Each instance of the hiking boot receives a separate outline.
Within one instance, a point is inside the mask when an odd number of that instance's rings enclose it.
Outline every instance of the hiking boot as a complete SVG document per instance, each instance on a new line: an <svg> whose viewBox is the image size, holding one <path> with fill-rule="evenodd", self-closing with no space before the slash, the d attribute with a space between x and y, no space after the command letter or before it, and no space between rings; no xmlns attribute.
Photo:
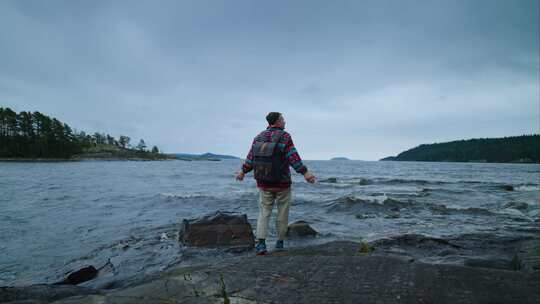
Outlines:
<svg viewBox="0 0 540 304"><path fill-rule="evenodd" d="M267 251L266 244L263 242L258 242L255 247L256 253L256 255L266 255Z"/></svg>
<svg viewBox="0 0 540 304"><path fill-rule="evenodd" d="M284 242L283 240L279 240L276 242L275 249L277 251L281 251L285 250L284 247Z"/></svg>

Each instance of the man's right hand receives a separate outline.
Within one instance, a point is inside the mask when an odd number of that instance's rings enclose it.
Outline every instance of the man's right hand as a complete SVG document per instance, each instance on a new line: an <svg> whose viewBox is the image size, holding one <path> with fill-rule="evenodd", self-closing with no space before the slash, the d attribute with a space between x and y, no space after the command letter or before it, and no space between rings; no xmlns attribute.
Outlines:
<svg viewBox="0 0 540 304"><path fill-rule="evenodd" d="M241 181L244 179L245 175L246 174L242 171L241 170L238 174L237 172L236 179L236 180Z"/></svg>
<svg viewBox="0 0 540 304"><path fill-rule="evenodd" d="M308 171L304 175L305 180L309 183L315 183L316 179L316 178L312 173Z"/></svg>

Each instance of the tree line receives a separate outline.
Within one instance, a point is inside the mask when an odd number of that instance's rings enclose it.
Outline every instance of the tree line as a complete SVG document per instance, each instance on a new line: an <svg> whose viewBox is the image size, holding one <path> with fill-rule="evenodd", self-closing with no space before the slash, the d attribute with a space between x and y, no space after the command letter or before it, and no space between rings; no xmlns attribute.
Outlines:
<svg viewBox="0 0 540 304"><path fill-rule="evenodd" d="M417 161L446 161L467 162L471 161L494 162L513 162L540 163L540 135L534 134L532 135L527 135L497 138L486 138L463 140L441 143L429 144L425 144L406 151L399 154L395 157L389 157L382 160Z"/></svg>
<svg viewBox="0 0 540 304"><path fill-rule="evenodd" d="M31 112L23 111L18 113L9 108L0 107L0 157L9 158L69 158L76 154L82 153L89 148L103 146L112 146L127 150L133 150L141 152L147 152L147 147L145 142L142 138L135 147L131 146L131 141L130 137L122 135L117 139L110 135L101 133L87 134L83 131L78 131L73 129L67 124L39 112ZM150 152L158 154L160 150L154 145Z"/></svg>

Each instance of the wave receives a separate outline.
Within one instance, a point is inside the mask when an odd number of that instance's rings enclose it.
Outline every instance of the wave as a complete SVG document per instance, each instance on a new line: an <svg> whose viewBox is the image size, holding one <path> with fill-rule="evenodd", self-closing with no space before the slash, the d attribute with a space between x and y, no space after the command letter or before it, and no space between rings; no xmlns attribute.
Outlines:
<svg viewBox="0 0 540 304"><path fill-rule="evenodd" d="M429 184L438 185L450 183L449 182L434 180L413 179L407 179L395 178L393 179L376 179L377 183L384 184L392 185L397 184L414 184L427 185Z"/></svg>
<svg viewBox="0 0 540 304"><path fill-rule="evenodd" d="M166 198L171 199L186 199L205 198L212 198L212 196L207 195L200 193L160 193L159 195Z"/></svg>
<svg viewBox="0 0 540 304"><path fill-rule="evenodd" d="M319 183L327 184L340 185L342 184L351 186L360 185L360 186L365 185L395 185L404 184L427 185L436 185L449 184L454 182L436 180L414 179L392 178L375 178L371 179L362 177L342 178L333 177L329 177L324 179L319 180Z"/></svg>
<svg viewBox="0 0 540 304"><path fill-rule="evenodd" d="M473 192L473 190L466 189L460 188L422 188L419 193L418 196L425 196L429 195L433 193L442 194L440 193L454 195L458 195L466 193Z"/></svg>
<svg viewBox="0 0 540 304"><path fill-rule="evenodd" d="M332 186L341 188L346 187L369 185L373 184L373 180L372 180L365 178L353 178L339 179L335 177L331 177L319 180L319 183L327 184L331 184Z"/></svg>
<svg viewBox="0 0 540 304"><path fill-rule="evenodd" d="M429 204L427 206L430 211L435 214L446 215L460 214L473 215L493 215L493 212L485 208L476 207L458 208L448 207L443 204Z"/></svg>
<svg viewBox="0 0 540 304"><path fill-rule="evenodd" d="M440 180L415 179L397 178L372 178L372 179L361 177L351 177L345 178L329 177L319 180L319 183L330 185L334 187L341 188L368 185L405 185L410 184L427 188L428 185L443 185L460 184L483 185L509 191L540 191L540 184L527 183L523 184L512 184L496 182L489 182L470 180L444 181Z"/></svg>
<svg viewBox="0 0 540 304"><path fill-rule="evenodd" d="M390 214L398 214L401 212L416 212L427 211L433 214L442 215L475 215L488 216L496 213L485 208L475 207L460 208L458 207L448 207L444 204L426 203L420 203L411 199L403 200L399 200L385 195L377 197L367 197L351 195L347 195L327 202L327 210L331 212L346 212L356 214L361 214L356 218L369 218L370 215L377 216L381 215L386 216Z"/></svg>
<svg viewBox="0 0 540 304"><path fill-rule="evenodd" d="M59 197L56 199L59 201L69 200L74 198L73 196L69 195L63 195Z"/></svg>

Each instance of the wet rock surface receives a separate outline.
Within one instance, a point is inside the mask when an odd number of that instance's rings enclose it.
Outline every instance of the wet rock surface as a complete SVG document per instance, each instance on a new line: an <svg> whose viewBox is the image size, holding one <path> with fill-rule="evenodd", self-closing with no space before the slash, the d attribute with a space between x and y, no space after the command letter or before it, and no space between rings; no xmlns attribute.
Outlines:
<svg viewBox="0 0 540 304"><path fill-rule="evenodd" d="M51 285L42 284L38 285L34 285L26 287L0 287L0 303L49 303L57 300L74 296L97 295L101 294L100 291L83 287L68 285Z"/></svg>
<svg viewBox="0 0 540 304"><path fill-rule="evenodd" d="M389 238L381 239L368 243L376 249L374 254L384 256L400 256L408 259L422 262L461 265L475 267L519 271L540 274L540 239L532 237L502 236L493 234L479 234L466 234L458 236L445 238L439 238L415 234L407 234Z"/></svg>
<svg viewBox="0 0 540 304"><path fill-rule="evenodd" d="M527 240L519 244L518 251L516 255L518 265L521 270L533 273L540 275L540 239L530 239L532 240Z"/></svg>
<svg viewBox="0 0 540 304"><path fill-rule="evenodd" d="M0 303L15 303L224 303L226 298L232 303L462 303L540 303L540 291L537 287L540 283L540 239L489 238L481 234L464 235L456 238L448 239L412 234L366 243L339 241L319 245L295 248L282 252L273 252L263 257L249 256L225 263L184 267L176 266L160 274L121 288L110 290L99 290L67 285L38 285L17 288L9 287L0 288ZM465 254L484 245L489 255L469 259L464 262L464 266L456 265L423 263L421 259ZM371 250L362 250L367 246Z"/></svg>
<svg viewBox="0 0 540 304"><path fill-rule="evenodd" d="M254 236L251 225L249 223L246 215L227 212L217 212L197 219L183 220L181 229L179 235L179 241L189 246L202 247L235 247L249 249L254 247Z"/></svg>
<svg viewBox="0 0 540 304"><path fill-rule="evenodd" d="M375 247L382 248L388 246L395 246L404 249L408 247L422 248L431 249L445 247L455 248L460 248L460 246L451 243L447 240L440 238L426 236L422 235L414 234L405 234L393 238L385 239L378 240L372 243Z"/></svg>
<svg viewBox="0 0 540 304"><path fill-rule="evenodd" d="M273 253L263 257L247 257L233 264L175 268L161 274L159 278L134 286L105 293L66 298L54 303L227 303L253 303L438 303L540 303L540 277L525 272L447 265L427 264L408 259L359 252L360 244L351 242L333 242L327 244ZM438 241L430 239L419 243L429 243L442 244Z"/></svg>
<svg viewBox="0 0 540 304"><path fill-rule="evenodd" d="M98 271L94 266L90 265L91 266L84 267L80 269L69 274L66 279L63 280L55 284L58 285L75 285L91 280L97 276L98 275Z"/></svg>
<svg viewBox="0 0 540 304"><path fill-rule="evenodd" d="M319 233L306 222L304 221L296 221L288 226L287 235L289 237L300 237L315 236Z"/></svg>

